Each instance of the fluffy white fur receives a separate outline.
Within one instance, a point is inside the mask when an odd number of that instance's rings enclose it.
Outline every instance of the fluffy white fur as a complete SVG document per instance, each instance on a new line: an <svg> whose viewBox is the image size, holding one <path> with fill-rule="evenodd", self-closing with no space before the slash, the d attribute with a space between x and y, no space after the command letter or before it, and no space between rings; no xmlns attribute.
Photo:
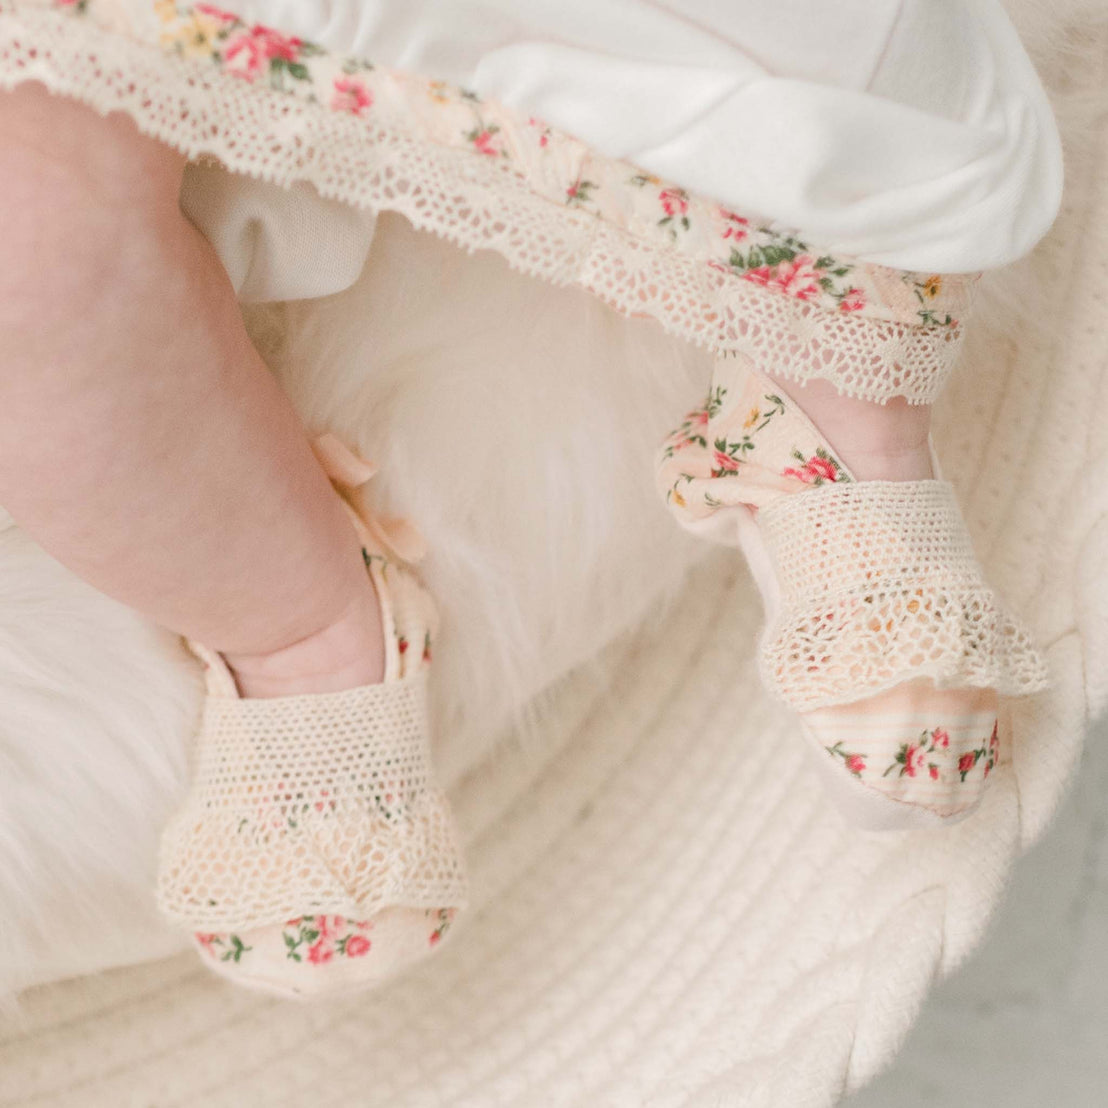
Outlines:
<svg viewBox="0 0 1108 1108"><path fill-rule="evenodd" d="M375 508L411 517L428 538L429 553L421 568L444 617L434 660L435 760L446 784L482 760L501 735L541 742L542 689L674 594L685 571L706 549L675 526L653 488L652 451L665 434L703 395L711 368L707 354L665 336L653 321L624 319L579 289L552 287L514 272L491 251L469 255L391 214L383 215L362 280L344 293L321 300L248 309L250 331L312 430L332 429L382 467L366 490ZM185 789L188 755L201 695L195 663L175 637L87 587L9 524L0 535L0 904L0 996L39 981L161 955L184 944L154 916L152 889L158 831Z"/></svg>
<svg viewBox="0 0 1108 1108"><path fill-rule="evenodd" d="M469 256L387 214L381 219L367 271L355 288L328 300L255 309L247 315L252 332L313 430L331 428L382 465L369 494L383 510L410 515L430 540L424 575L440 603L444 624L435 663L436 762L446 783L480 763L513 721L524 722L523 741L542 742L542 689L675 596L685 570L707 550L674 525L652 488L651 452L662 436L703 393L711 366L705 354L668 338L651 321L621 319L589 295L522 277L489 252ZM197 671L175 638L82 584L0 516L0 997L32 983L161 955L185 945L153 915L152 884L158 830L185 788L188 749L201 696ZM1048 79L1073 166L1106 101L1067 95L1066 68L1096 63L1083 48L1082 27L1104 14L1100 0L1070 0L1050 6L1022 0L1009 6L1033 56ZM1055 321L1035 318L1035 284L1043 275L1030 261L990 277L960 379L940 407L983 399L967 384L978 370L986 382L990 349L1020 320L1050 330Z"/></svg>

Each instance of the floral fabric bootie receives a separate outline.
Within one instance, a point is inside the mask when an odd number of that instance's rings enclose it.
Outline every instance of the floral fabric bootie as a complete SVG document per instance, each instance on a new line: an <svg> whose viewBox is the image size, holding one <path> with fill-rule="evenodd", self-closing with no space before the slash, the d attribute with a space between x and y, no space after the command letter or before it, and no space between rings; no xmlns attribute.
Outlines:
<svg viewBox="0 0 1108 1108"><path fill-rule="evenodd" d="M189 648L205 663L207 688L191 792L163 832L158 871L158 906L168 919L190 930L203 960L212 970L244 986L284 996L306 997L360 990L385 981L438 948L468 898L464 862L446 795L434 785L430 754L426 683L439 616L432 600L406 563L422 557L422 539L407 521L359 514L348 496L375 471L329 434L315 441L316 454L341 495L360 538L365 562L381 604L386 656L383 682L342 691L259 699L241 698L230 670L219 653L188 639Z"/></svg>
<svg viewBox="0 0 1108 1108"><path fill-rule="evenodd" d="M854 823L872 829L898 829L954 823L976 810L999 754L998 696L1034 693L1047 685L1046 665L1027 632L984 580L950 483L943 478L931 443L933 479L911 481L857 480L800 408L778 386L742 357L717 360L709 397L659 445L655 471L658 491L683 527L696 534L743 549L766 605L766 623L757 647L760 676L770 696L797 712L801 729L840 810Z"/></svg>

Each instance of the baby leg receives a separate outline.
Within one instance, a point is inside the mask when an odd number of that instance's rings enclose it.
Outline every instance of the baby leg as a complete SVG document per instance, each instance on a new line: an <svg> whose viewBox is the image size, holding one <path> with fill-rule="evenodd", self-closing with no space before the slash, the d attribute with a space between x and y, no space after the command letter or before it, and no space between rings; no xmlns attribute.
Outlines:
<svg viewBox="0 0 1108 1108"><path fill-rule="evenodd" d="M251 344L218 256L177 207L184 157L141 134L121 113L107 117L29 83L0 96L0 236L5 252L0 284L0 502L42 547L93 586L168 627L224 652L244 696L259 697L346 688L381 679L383 656L378 608L354 532L286 396Z"/></svg>
<svg viewBox="0 0 1108 1108"><path fill-rule="evenodd" d="M398 566L371 557L286 396L249 341L229 279L212 247L178 209L184 157L140 134L125 115L106 116L29 84L0 95L0 240L6 249L0 288L0 502L42 547L93 586L223 657L245 710L222 705L215 715L273 719L274 727L239 743L234 754L300 770L308 788L324 789L280 830L255 834L256 807L280 808L278 789L255 784L235 843L212 833L218 806L197 800L198 781L164 836L159 895L185 867L225 866L233 878L272 874L261 854L270 842L291 840L310 818L324 822L319 839L345 834L355 845L342 856L359 880L393 890L384 908L371 912L354 879L339 888L340 866L326 866L327 895L301 894L321 866L299 839L285 853L294 860L263 891L294 910L253 920L237 933L211 925L208 909L173 916L188 922L207 964L243 984L292 995L370 985L435 947L460 900L457 880L446 897L407 904L409 874L388 868L407 861L393 839L455 875L459 853L446 832L446 801L413 769L427 753L426 730L406 732L408 777L397 783L393 764L368 783L353 778L321 733L319 719L344 697L348 762L377 766L373 735L396 739L379 704L394 703L398 646L384 641L381 602L390 578L396 590L387 625L429 644L424 596ZM206 713L198 764L210 762ZM413 668L421 657L412 649L403 663Z"/></svg>

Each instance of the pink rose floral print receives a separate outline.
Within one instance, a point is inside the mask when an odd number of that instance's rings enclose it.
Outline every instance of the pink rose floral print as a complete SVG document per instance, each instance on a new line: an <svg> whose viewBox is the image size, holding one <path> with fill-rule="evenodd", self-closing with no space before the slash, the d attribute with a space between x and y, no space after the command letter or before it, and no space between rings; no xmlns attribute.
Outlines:
<svg viewBox="0 0 1108 1108"><path fill-rule="evenodd" d="M743 504L758 506L780 495L828 483L849 481L853 478L801 410L772 381L738 359L718 359L704 405L688 412L679 426L668 434L656 452L655 472L658 491L677 518L689 521L705 518L721 508Z"/></svg>
<svg viewBox="0 0 1108 1108"><path fill-rule="evenodd" d="M944 814L970 809L979 797L987 779L999 761L1000 749L998 722L993 718L987 738L973 739L974 728L981 726L979 719L967 716L950 718L949 722L920 730L913 739L895 744L886 754L882 745L869 742L865 746L842 739L833 743L822 742L823 749L855 780L889 796ZM865 706L860 706L854 717L840 716L835 725L839 733L850 732L854 726L863 734L866 728ZM957 742L952 735L961 736Z"/></svg>
<svg viewBox="0 0 1108 1108"><path fill-rule="evenodd" d="M981 765L981 777L986 778L995 766L999 751L998 725L994 722L990 737L979 746L967 751L951 753L950 734L944 726L923 730L915 741L901 743L892 762L881 771L880 777L888 777L891 773L898 777L926 777L933 781L954 781L965 783L969 774ZM867 765L867 755L859 751L850 751L841 741L834 744L825 744L825 748L832 756L842 759L845 768L855 777L863 779L877 770Z"/></svg>
<svg viewBox="0 0 1108 1108"><path fill-rule="evenodd" d="M392 122L400 104L404 105L403 129L438 143L506 164L545 197L684 252L706 266L780 296L837 314L863 315L942 330L956 327L971 299L977 275L937 275L896 270L821 251L796 233L767 225L623 162L597 155L582 142L533 117L519 117L503 105L441 80L422 80L423 97L405 95L412 75L394 73L360 57L335 54L308 40L264 24L249 22L216 4L148 0L152 21L140 21L141 3L121 6L117 0L37 0L37 4L119 29L121 20L130 19L135 39L152 39L161 49L233 77L332 112L379 124L378 104L388 104Z"/></svg>
<svg viewBox="0 0 1108 1108"><path fill-rule="evenodd" d="M243 934L229 933L195 933L194 938L203 954L215 961L252 967L254 961L270 962L279 961L297 963L307 968L323 966L345 960L379 957L389 958L396 941L396 934L370 920L351 920L339 915L325 914L303 916L289 920L280 928L265 928ZM425 923L419 941L432 948L440 944L455 919L456 910L452 908L437 909L407 909L403 911L420 915Z"/></svg>

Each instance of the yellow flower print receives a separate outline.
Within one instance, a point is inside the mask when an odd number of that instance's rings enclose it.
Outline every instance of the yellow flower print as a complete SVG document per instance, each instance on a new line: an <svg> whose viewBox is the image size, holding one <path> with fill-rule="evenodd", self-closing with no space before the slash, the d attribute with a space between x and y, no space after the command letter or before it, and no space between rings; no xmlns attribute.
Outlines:
<svg viewBox="0 0 1108 1108"><path fill-rule="evenodd" d="M428 91L431 98L440 103L446 103L449 99L448 91L449 87L447 82L440 80L432 80L428 86Z"/></svg>
<svg viewBox="0 0 1108 1108"><path fill-rule="evenodd" d="M686 507L686 502L682 495L674 489L672 492L672 498L677 505L681 507Z"/></svg>
<svg viewBox="0 0 1108 1108"><path fill-rule="evenodd" d="M175 0L156 0L154 7L155 12L163 22L168 22L177 16Z"/></svg>
<svg viewBox="0 0 1108 1108"><path fill-rule="evenodd" d="M163 33L160 40L162 45L175 47L177 51L187 57L209 58L218 51L217 36L224 21L205 13L194 10L186 21L177 27Z"/></svg>
<svg viewBox="0 0 1108 1108"><path fill-rule="evenodd" d="M930 298L934 298L939 295L942 287L942 279L940 275L933 275L923 284L923 290L926 296Z"/></svg>
<svg viewBox="0 0 1108 1108"><path fill-rule="evenodd" d="M747 429L753 426L760 417L760 411L757 407L753 407L743 424L743 428Z"/></svg>

